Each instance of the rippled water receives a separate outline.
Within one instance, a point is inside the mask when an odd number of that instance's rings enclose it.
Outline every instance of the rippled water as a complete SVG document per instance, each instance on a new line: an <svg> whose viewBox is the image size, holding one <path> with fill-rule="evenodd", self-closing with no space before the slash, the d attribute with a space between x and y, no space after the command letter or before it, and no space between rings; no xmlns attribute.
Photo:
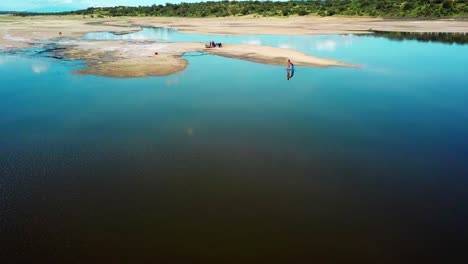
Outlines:
<svg viewBox="0 0 468 264"><path fill-rule="evenodd" d="M231 263L255 262L298 263L349 261L392 263L435 261L447 263L449 257L462 256L468 233L465 221L468 217L468 168L466 164L468 152L468 76L466 72L468 46L410 41L399 42L367 36L214 36L181 34L173 31L147 30L125 36L97 33L86 36L93 39L145 37L167 41L209 41L289 46L311 54L361 64L361 69L297 67L293 77L288 80L285 68L208 55L188 54L189 68L172 76L134 79L119 79L71 74L85 64L48 58L44 53L0 55L0 226L3 250L17 260L30 260L36 256L43 256L51 261L74 262L202 262Z"/></svg>

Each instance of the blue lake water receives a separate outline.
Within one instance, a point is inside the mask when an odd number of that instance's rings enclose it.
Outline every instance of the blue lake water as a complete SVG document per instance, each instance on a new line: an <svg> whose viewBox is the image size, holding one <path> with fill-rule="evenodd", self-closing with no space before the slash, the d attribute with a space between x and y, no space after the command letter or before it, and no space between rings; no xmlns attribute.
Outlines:
<svg viewBox="0 0 468 264"><path fill-rule="evenodd" d="M101 261L135 261L243 263L247 262L310 263L307 259L329 262L356 260L378 263L420 262L424 260L447 260L446 256L461 256L468 237L466 222L468 218L468 76L467 72L468 46L391 40L369 36L342 35L324 36L284 36L262 35L236 36L196 35L161 29L145 29L141 32L125 35L95 33L87 35L87 39L157 39L163 41L188 41L259 44L294 48L307 53L362 65L359 69L297 67L289 81L284 67L265 65L209 55L186 54L189 65L185 71L170 76L124 79L76 75L72 71L86 66L83 62L52 59L42 53L0 54L0 227L9 242L5 248L19 260L45 254L50 260Z"/></svg>

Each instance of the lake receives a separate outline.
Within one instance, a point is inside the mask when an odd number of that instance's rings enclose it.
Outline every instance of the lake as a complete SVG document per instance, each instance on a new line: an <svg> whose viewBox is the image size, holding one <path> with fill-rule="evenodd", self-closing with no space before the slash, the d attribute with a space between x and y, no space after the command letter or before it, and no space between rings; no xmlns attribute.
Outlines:
<svg viewBox="0 0 468 264"><path fill-rule="evenodd" d="M248 35L233 36L185 34L173 30L146 28L140 32L124 35L101 32L88 34L82 39L156 39L162 41L191 41L258 44L292 48L317 56L362 65L358 69L296 67L293 77L285 68L197 53L186 54L189 65L185 71L170 76L124 79L77 75L72 71L86 67L84 62L50 58L51 54L38 48L0 54L0 227L4 252L18 261L26 261L42 255L51 262L135 262L298 263L350 261L381 263L434 262L447 263L449 258L463 256L468 236L466 221L468 217L468 45L388 39L384 37L350 35L304 36Z"/></svg>

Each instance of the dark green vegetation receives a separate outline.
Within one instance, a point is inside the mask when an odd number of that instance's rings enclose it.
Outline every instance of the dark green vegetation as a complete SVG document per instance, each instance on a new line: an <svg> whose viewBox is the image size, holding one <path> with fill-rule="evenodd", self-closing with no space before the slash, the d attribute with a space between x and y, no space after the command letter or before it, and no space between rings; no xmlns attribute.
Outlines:
<svg viewBox="0 0 468 264"><path fill-rule="evenodd" d="M406 18L417 18L468 17L468 0L309 0L307 1L289 1L285 2L263 1L230 1L172 4L132 7L121 6L102 8L89 8L85 10L60 13L61 14L75 14L94 17L135 16L164 16L187 17L218 17L247 15L270 16L280 16L297 15L301 16L310 14L322 16L344 15L347 16L361 16ZM19 15L33 15L30 13L22 13Z"/></svg>

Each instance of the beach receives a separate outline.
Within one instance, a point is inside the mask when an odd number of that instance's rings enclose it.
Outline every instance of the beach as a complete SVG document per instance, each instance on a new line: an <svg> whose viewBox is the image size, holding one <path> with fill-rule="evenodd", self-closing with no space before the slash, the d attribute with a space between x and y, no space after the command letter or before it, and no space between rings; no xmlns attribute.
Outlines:
<svg viewBox="0 0 468 264"><path fill-rule="evenodd" d="M246 34L316 35L325 34L370 34L374 31L403 32L441 32L464 33L468 32L468 21L444 20L389 20L373 18L315 17L263 18L250 16L242 17L212 18L137 17L101 18L84 18L80 16L36 16L30 17L0 16L0 49L16 49L60 41L60 52L68 58L86 61L88 68L78 71L78 73L116 77L137 77L170 75L184 70L189 63L181 56L188 52L200 52L272 65L285 65L288 58L299 66L322 67L357 67L357 65L324 58L318 58L292 49L257 45L223 43L223 48L205 48L205 43L186 42L182 43L163 43L155 41L126 41L78 40L89 32L111 32L117 34L124 34L138 31L145 27L163 27L175 29L184 33L233 35Z"/></svg>

